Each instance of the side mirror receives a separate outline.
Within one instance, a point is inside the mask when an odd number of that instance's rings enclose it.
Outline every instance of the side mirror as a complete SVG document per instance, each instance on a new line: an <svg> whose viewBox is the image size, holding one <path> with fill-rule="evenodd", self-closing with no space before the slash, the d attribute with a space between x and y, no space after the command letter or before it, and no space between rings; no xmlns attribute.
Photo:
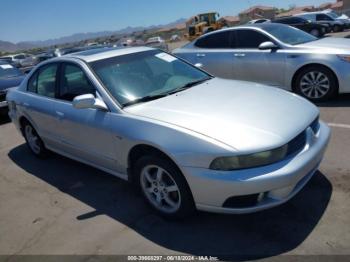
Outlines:
<svg viewBox="0 0 350 262"><path fill-rule="evenodd" d="M99 98L95 98L92 94L86 94L75 97L73 100L73 107L77 109L84 109L91 108L103 110L107 111L108 109L107 105L100 99Z"/></svg>
<svg viewBox="0 0 350 262"><path fill-rule="evenodd" d="M280 48L275 44L273 42L267 41L268 42L261 43L259 47L260 50L275 50Z"/></svg>

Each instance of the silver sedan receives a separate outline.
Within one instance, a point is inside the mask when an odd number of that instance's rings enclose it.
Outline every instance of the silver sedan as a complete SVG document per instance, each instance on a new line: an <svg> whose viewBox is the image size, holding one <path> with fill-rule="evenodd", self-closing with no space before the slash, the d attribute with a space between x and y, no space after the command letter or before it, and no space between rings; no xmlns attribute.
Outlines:
<svg viewBox="0 0 350 262"><path fill-rule="evenodd" d="M350 93L350 39L330 37L319 39L298 29L286 25L270 23L264 23L224 29L207 34L180 49L175 50L174 54L206 70L216 76L225 78L257 82L278 87L295 92L315 102L327 100L339 93Z"/></svg>
<svg viewBox="0 0 350 262"><path fill-rule="evenodd" d="M30 150L39 157L46 157L49 150L82 162L134 183L143 193L148 203L163 216L182 217L191 214L195 209L225 213L247 213L273 207L287 201L300 191L316 171L323 157L330 135L330 129L318 118L319 110L303 98L278 89L252 83L215 78L203 71L162 51L144 47L135 48L90 50L50 60L39 65L28 75L19 88L10 91L7 96L12 121L24 136Z"/></svg>

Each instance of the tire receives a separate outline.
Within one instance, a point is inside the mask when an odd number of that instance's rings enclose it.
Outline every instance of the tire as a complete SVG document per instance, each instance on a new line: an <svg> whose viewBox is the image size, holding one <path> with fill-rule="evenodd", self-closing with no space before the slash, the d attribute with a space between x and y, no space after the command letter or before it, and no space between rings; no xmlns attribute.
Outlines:
<svg viewBox="0 0 350 262"><path fill-rule="evenodd" d="M294 85L294 91L300 95L314 102L319 102L326 101L332 98L337 94L338 90L338 83L336 77L333 72L329 69L325 67L321 66L309 66L299 72L296 78Z"/></svg>
<svg viewBox="0 0 350 262"><path fill-rule="evenodd" d="M312 29L310 32L310 34L318 38L321 37L322 34L321 33L319 29Z"/></svg>
<svg viewBox="0 0 350 262"><path fill-rule="evenodd" d="M339 32L341 29L339 25L335 25L333 29L334 32Z"/></svg>
<svg viewBox="0 0 350 262"><path fill-rule="evenodd" d="M147 203L159 214L164 217L172 219L182 219L191 215L195 212L195 206L191 192L186 180L175 164L169 160L160 156L154 155L147 156L144 156L137 160L133 171L135 184L142 193Z"/></svg>
<svg viewBox="0 0 350 262"><path fill-rule="evenodd" d="M40 158L45 158L48 156L49 152L46 148L42 140L32 125L27 121L25 121L22 127L22 131L28 147L32 153L36 156Z"/></svg>

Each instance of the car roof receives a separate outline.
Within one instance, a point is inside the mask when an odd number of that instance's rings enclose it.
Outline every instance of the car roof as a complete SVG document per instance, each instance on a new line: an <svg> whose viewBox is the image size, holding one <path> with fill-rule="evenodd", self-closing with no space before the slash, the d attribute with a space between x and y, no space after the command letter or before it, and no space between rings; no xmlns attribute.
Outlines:
<svg viewBox="0 0 350 262"><path fill-rule="evenodd" d="M112 57L124 55L141 52L145 51L154 50L153 48L145 47L113 47L109 48L103 47L104 48L99 48L78 52L69 54L62 57L66 57L77 58L86 62L91 62L95 61Z"/></svg>
<svg viewBox="0 0 350 262"><path fill-rule="evenodd" d="M301 17L297 15L293 16L290 16L280 17L273 20L272 19L272 23L274 21L280 21L293 18L293 19L298 18L298 19L307 20L303 17Z"/></svg>
<svg viewBox="0 0 350 262"><path fill-rule="evenodd" d="M298 14L296 15L308 15L323 14L327 14L332 12L332 10L322 10L320 11L306 12Z"/></svg>
<svg viewBox="0 0 350 262"><path fill-rule="evenodd" d="M250 28L256 29L260 29L264 30L267 28L287 27L288 27L288 25L277 23L273 23L273 21L272 22L253 24L247 24L238 26L230 27L219 30L214 31L206 34L200 37L203 37L207 35L214 34L218 32L234 30L239 29L252 29Z"/></svg>

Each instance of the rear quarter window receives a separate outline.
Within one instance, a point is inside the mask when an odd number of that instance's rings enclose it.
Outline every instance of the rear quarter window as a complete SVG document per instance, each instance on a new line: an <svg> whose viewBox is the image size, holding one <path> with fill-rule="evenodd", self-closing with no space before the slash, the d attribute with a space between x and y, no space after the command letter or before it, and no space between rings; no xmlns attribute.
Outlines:
<svg viewBox="0 0 350 262"><path fill-rule="evenodd" d="M200 38L195 42L195 46L202 48L214 48L221 49L230 48L231 46L231 32L229 31L223 31L225 32L220 32L211 34Z"/></svg>

